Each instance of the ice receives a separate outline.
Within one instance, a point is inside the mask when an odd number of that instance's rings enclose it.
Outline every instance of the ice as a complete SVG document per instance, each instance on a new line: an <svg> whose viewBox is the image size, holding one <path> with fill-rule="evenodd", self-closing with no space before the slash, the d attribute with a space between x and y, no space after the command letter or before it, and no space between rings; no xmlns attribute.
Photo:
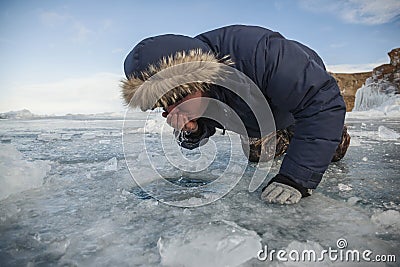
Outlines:
<svg viewBox="0 0 400 267"><path fill-rule="evenodd" d="M159 116L160 117L152 117L151 119L147 119L144 127L142 128L138 128L137 131L138 133L142 133L143 131L147 133L158 133L163 134L170 135L173 133L173 129L168 125L163 117Z"/></svg>
<svg viewBox="0 0 400 267"><path fill-rule="evenodd" d="M353 111L359 111L370 110L370 109L379 107L394 96L396 89L393 85L386 83L377 83L367 80L364 86L357 90L355 97L355 101Z"/></svg>
<svg viewBox="0 0 400 267"><path fill-rule="evenodd" d="M351 136L350 145L351 146L360 146L361 144L359 138L358 138L355 136Z"/></svg>
<svg viewBox="0 0 400 267"><path fill-rule="evenodd" d="M354 197L350 197L347 201L350 205L354 205L361 200L361 198L353 196Z"/></svg>
<svg viewBox="0 0 400 267"><path fill-rule="evenodd" d="M37 117L37 115L32 114L29 110L25 109L22 110L5 112L6 113L0 113L0 119L31 119L35 117Z"/></svg>
<svg viewBox="0 0 400 267"><path fill-rule="evenodd" d="M149 120L147 120L146 123L145 128L147 132L155 132L159 131L160 128L158 124L159 124L157 120L151 119Z"/></svg>
<svg viewBox="0 0 400 267"><path fill-rule="evenodd" d="M140 153L137 160L138 162L138 163L146 161L148 157L148 153L147 151L144 151L140 152Z"/></svg>
<svg viewBox="0 0 400 267"><path fill-rule="evenodd" d="M104 170L109 171L117 171L118 167L118 162L116 157L114 157L112 158L105 163Z"/></svg>
<svg viewBox="0 0 400 267"><path fill-rule="evenodd" d="M392 227L398 229L396 230L400 230L400 212L395 210L387 210L385 211L376 213L371 216L371 221L376 224L385 227Z"/></svg>
<svg viewBox="0 0 400 267"><path fill-rule="evenodd" d="M11 143L12 139L10 138L3 137L2 139L1 137L1 143Z"/></svg>
<svg viewBox="0 0 400 267"><path fill-rule="evenodd" d="M396 88L392 84L385 82L374 82L373 83L371 79L367 79L366 84L357 90L355 97L355 104L352 112L348 112L346 115L346 118L360 118L383 117L400 117L400 95L396 93Z"/></svg>
<svg viewBox="0 0 400 267"><path fill-rule="evenodd" d="M325 249L317 242L309 240L306 240L306 242L301 242L296 240L293 241L284 249L288 254L285 255L286 262L282 262L281 266L298 266L306 262L306 266L331 266L332 264L328 257L321 258L322 251ZM303 254L304 251L308 251L315 252L315 258L313 253L309 255L307 254ZM303 256L306 259L312 258L310 260L302 260ZM298 258L296 252L299 252ZM294 253L290 254L289 253L295 251Z"/></svg>
<svg viewBox="0 0 400 267"><path fill-rule="evenodd" d="M157 244L161 258L161 263L166 266L198 266L200 267L205 266L215 267L222 266L237 266L255 257L257 251L261 250L261 238L253 231L248 230L239 226L233 222L225 221L219 221L203 224L193 225L193 228L186 231L179 231L170 237L160 237Z"/></svg>
<svg viewBox="0 0 400 267"><path fill-rule="evenodd" d="M46 142L57 140L61 139L61 134L59 133L43 133L38 135L37 140L43 141Z"/></svg>
<svg viewBox="0 0 400 267"><path fill-rule="evenodd" d="M37 140L45 142L57 141L58 140L68 141L72 139L73 135L74 134L68 133L60 133L56 132L54 133L42 133L38 135Z"/></svg>
<svg viewBox="0 0 400 267"><path fill-rule="evenodd" d="M348 185L340 183L338 185L338 189L341 191L348 191L352 190L352 187Z"/></svg>
<svg viewBox="0 0 400 267"><path fill-rule="evenodd" d="M215 202L196 208L181 208L163 203L162 199L148 193L158 192L162 197L171 195L176 203L196 204L211 199L223 191L225 184L218 184L219 179L233 180L242 176L241 161L231 160L230 153L242 153L240 146L231 148L227 135L217 134L211 138L217 148L215 157L206 151L181 149L171 142L171 150L163 152L158 141L160 133L146 132L148 146L146 151L131 149L130 153L124 154L122 137L122 121L118 119L73 115L64 118L21 120L2 120L0 126L0 138L12 140L10 144L0 144L0 177L7 176L13 183L20 177L29 188L22 192L16 192L0 200L0 266L159 266L163 264L179 266L180 260L188 260L193 265L209 266L214 262L233 266L250 267L291 265L295 262L262 262L257 259L257 252L267 244L270 250L289 249L293 247L320 249L335 248L338 237L345 237L351 249L370 249L376 254L398 254L400 232L396 223L400 209L400 188L398 176L400 169L399 139L389 142L379 136L378 126L383 126L400 134L400 118L388 116L374 118L369 111L363 111L370 114L363 117L349 117L345 120L353 140L344 159L330 165L321 183L312 195L291 206L272 205L260 201L261 188L278 173L283 157L276 160L263 184L254 193L248 190L255 164L249 164L240 180L231 191ZM132 117L130 130L143 129L128 133L131 144L142 144L147 114L137 113ZM160 181L159 174L181 188L195 189L208 186L209 190L194 194L181 194L167 188ZM214 163L199 172L185 171L175 167L164 153L178 161L184 157L194 162L187 168L195 171L210 160ZM160 132L164 119L158 114L154 114L160 118L150 118L149 129ZM36 188L31 188L30 177L42 174ZM149 158L153 160L157 173L144 162ZM344 192L339 189L340 184L353 188ZM144 182L141 188L130 174ZM172 129L166 125L163 131L171 135ZM205 160L195 161L205 152ZM8 186L0 180L0 190ZM190 254L196 245L200 252ZM233 167L225 171L230 160ZM236 240L244 241L234 248ZM131 164L124 161L124 155Z"/></svg>
<svg viewBox="0 0 400 267"><path fill-rule="evenodd" d="M346 112L346 118L370 118L381 117L392 118L392 117L396 118L400 117L400 95L392 95L385 101L379 106L371 107L370 109L362 110L358 110L354 109L350 112Z"/></svg>
<svg viewBox="0 0 400 267"><path fill-rule="evenodd" d="M22 210L13 203L6 207L4 207L0 206L0 220L4 222L9 219L14 217Z"/></svg>
<svg viewBox="0 0 400 267"><path fill-rule="evenodd" d="M11 144L0 144L0 179L1 183L0 192L0 200L8 197L9 195L33 188L39 187L43 184L43 180L50 168L50 164L45 161L28 161L24 159L22 154Z"/></svg>
<svg viewBox="0 0 400 267"><path fill-rule="evenodd" d="M396 139L400 138L400 134L395 131L390 129L382 125L378 127L378 131L379 137L383 140L398 140Z"/></svg>
<svg viewBox="0 0 400 267"><path fill-rule="evenodd" d="M96 138L96 134L94 133L89 132L87 133L83 133L81 137L83 139L87 140L91 140Z"/></svg>
<svg viewBox="0 0 400 267"><path fill-rule="evenodd" d="M73 136L73 134L62 134L61 137L62 140L67 141L71 140Z"/></svg>

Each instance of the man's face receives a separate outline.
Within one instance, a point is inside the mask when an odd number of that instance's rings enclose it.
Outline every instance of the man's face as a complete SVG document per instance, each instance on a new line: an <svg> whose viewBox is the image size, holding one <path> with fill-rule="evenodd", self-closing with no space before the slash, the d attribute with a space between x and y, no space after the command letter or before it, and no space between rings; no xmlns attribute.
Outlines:
<svg viewBox="0 0 400 267"><path fill-rule="evenodd" d="M203 98L202 95L203 95L201 91L198 91L194 93L187 96L178 102L174 104L167 107L166 110L167 114L166 115L178 114L186 116L189 120L195 120L200 117L204 112L207 107L208 102L207 98Z"/></svg>

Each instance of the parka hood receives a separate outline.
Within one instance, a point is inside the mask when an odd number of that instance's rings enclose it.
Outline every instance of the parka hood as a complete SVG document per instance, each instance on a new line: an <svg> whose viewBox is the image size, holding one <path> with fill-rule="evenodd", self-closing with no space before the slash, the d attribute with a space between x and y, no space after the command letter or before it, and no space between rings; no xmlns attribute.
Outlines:
<svg viewBox="0 0 400 267"><path fill-rule="evenodd" d="M121 80L122 95L127 105L133 108L139 107L143 111L160 107L166 107L177 102L186 96L199 90L203 92L209 90L209 85L207 82L212 77L223 75L221 65L212 63L223 63L227 65L232 64L228 56L218 58L205 43L195 38L179 35L168 34L147 38L137 44L127 56L124 63L124 68L126 79ZM151 83L141 86L155 74L157 74L157 79L151 80ZM199 81L197 82L183 83L184 80ZM173 66L172 71L163 71ZM180 84L174 88L173 84Z"/></svg>

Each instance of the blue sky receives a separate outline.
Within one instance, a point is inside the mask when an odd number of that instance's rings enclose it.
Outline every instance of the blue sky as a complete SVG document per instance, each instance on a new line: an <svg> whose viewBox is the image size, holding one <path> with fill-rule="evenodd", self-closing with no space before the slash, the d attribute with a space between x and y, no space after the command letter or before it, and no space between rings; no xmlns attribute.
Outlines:
<svg viewBox="0 0 400 267"><path fill-rule="evenodd" d="M338 72L353 72L370 70L375 66L389 61L386 53L396 47L400 47L400 0L329 0L213 1L209 0L193 1L74 1L0 1L0 112L25 108L39 114L91 113L100 112L120 111L124 109L119 94L118 82L123 76L122 64L125 56L138 41L149 36L166 33L177 33L193 36L204 31L231 24L241 24L258 25L280 32L289 39L295 39L313 48L319 53L330 70Z"/></svg>

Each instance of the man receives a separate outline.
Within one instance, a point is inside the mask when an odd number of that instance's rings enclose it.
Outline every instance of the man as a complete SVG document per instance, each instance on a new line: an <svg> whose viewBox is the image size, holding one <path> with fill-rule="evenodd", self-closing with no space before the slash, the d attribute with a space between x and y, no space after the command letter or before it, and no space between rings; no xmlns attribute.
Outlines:
<svg viewBox="0 0 400 267"><path fill-rule="evenodd" d="M177 130L185 130L178 135L181 146L190 149L197 147L215 133L215 128L226 129L225 125L208 118L201 118L205 105L203 96L223 102L238 114L247 131L247 135L242 135L242 143L250 161L269 160L268 147L271 136L276 135L277 141L276 157L286 152L279 172L263 190L261 198L269 203L291 204L296 203L303 197L309 196L319 183L330 162L342 159L349 144L349 137L344 126L345 105L335 79L328 74L320 57L311 49L295 41L286 39L280 34L261 27L253 26L233 25L206 32L194 37L169 34L146 38L136 45L125 59L124 68L127 79L122 82L122 91L125 101L133 107L139 107L144 110L162 107L168 123ZM231 66L248 76L259 88L271 108L277 131L266 136L260 136L255 118L248 106L240 97L225 88L198 82L178 86L158 99L157 103L150 103L148 97L155 93L152 88L140 91L140 86L153 75L169 67L197 61L206 62L217 62ZM135 102L131 101L135 95Z"/></svg>

